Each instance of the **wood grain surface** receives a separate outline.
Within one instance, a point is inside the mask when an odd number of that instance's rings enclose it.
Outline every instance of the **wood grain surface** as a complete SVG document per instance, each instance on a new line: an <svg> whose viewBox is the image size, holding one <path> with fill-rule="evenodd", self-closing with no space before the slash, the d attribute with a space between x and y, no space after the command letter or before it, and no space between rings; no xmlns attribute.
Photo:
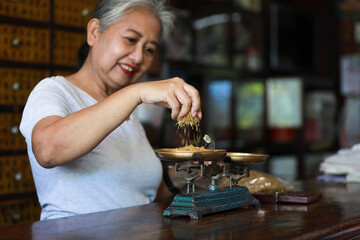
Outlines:
<svg viewBox="0 0 360 240"><path fill-rule="evenodd" d="M297 191L315 192L322 194L322 198L318 201L308 204L281 203L269 204L262 204L258 207L241 208L204 216L201 220L192 220L188 217L174 217L170 218L162 216L163 211L171 203L154 203L147 205L88 214L71 217L0 228L0 239L105 239L219 239L278 239L337 239L350 234L355 235L359 232L360 216L360 184L326 183L312 180L293 183Z"/></svg>

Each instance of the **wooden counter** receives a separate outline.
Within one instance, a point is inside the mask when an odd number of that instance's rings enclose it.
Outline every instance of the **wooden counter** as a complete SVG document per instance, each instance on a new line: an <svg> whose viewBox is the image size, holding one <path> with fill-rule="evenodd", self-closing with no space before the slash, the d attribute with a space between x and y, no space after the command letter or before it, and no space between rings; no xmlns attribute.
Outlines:
<svg viewBox="0 0 360 240"><path fill-rule="evenodd" d="M192 220L188 217L167 218L162 216L163 211L170 203L157 203L141 206L96 213L80 215L72 217L31 223L0 228L0 239L68 239L135 239L248 239L278 239L351 239L345 237L354 236L360 233L360 184L325 183L312 180L296 183L296 190L315 192L320 192L324 195L321 200L308 205L288 204L263 204L259 207L242 208L204 216L201 220Z"/></svg>

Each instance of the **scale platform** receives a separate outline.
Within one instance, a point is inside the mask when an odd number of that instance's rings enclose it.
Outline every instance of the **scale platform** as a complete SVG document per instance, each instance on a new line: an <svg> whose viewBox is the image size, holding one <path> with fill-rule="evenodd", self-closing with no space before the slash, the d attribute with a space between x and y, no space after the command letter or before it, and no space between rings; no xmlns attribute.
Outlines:
<svg viewBox="0 0 360 240"><path fill-rule="evenodd" d="M169 207L164 211L163 216L188 216L192 219L197 219L202 218L203 215L232 209L252 205L259 205L259 201L251 195L247 187L241 186L237 186L230 188L225 188L207 192L201 193L180 194L176 195L173 201Z"/></svg>
<svg viewBox="0 0 360 240"><path fill-rule="evenodd" d="M186 193L179 194L175 196L170 206L164 210L163 216L188 216L192 219L199 219L204 215L252 205L256 206L260 204L258 200L251 194L247 187L237 185L240 179L244 178L249 176L249 171L248 164L254 163L261 164L267 160L268 155L262 154L237 153L233 152L230 153L223 149L218 149L202 151L181 151L174 149L158 149L154 151L161 161L175 163L175 174L181 175L187 181L187 189ZM199 177L206 177L209 181L209 191L205 192L195 193L195 189L194 180ZM223 177L227 177L230 181L230 187L218 189L218 180Z"/></svg>

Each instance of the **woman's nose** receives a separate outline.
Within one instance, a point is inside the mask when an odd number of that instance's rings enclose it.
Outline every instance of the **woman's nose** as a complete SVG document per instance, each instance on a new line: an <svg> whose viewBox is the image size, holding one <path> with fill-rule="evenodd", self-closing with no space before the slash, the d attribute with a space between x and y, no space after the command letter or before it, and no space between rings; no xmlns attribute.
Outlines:
<svg viewBox="0 0 360 240"><path fill-rule="evenodd" d="M141 46L136 46L133 50L131 54L130 53L130 57L131 57L135 64L139 64L143 62L143 56L144 52L143 51L143 47Z"/></svg>

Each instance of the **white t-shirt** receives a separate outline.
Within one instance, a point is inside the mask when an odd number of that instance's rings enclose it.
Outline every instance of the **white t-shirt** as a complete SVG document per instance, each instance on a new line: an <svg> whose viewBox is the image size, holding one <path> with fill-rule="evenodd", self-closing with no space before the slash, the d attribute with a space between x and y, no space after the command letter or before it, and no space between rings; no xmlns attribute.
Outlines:
<svg viewBox="0 0 360 240"><path fill-rule="evenodd" d="M52 115L65 116L97 103L95 99L61 76L43 79L34 89L30 95L24 109L20 129L27 142L29 158L40 204L42 208L41 220L63 217L79 214L101 211L150 203L154 199L162 177L162 167L160 162L156 157L142 126L134 114L109 135L92 151L86 155L67 164L49 169L42 168L36 160L32 151L31 138L33 128L38 121L45 117ZM101 122L102 118L97 120Z"/></svg>

